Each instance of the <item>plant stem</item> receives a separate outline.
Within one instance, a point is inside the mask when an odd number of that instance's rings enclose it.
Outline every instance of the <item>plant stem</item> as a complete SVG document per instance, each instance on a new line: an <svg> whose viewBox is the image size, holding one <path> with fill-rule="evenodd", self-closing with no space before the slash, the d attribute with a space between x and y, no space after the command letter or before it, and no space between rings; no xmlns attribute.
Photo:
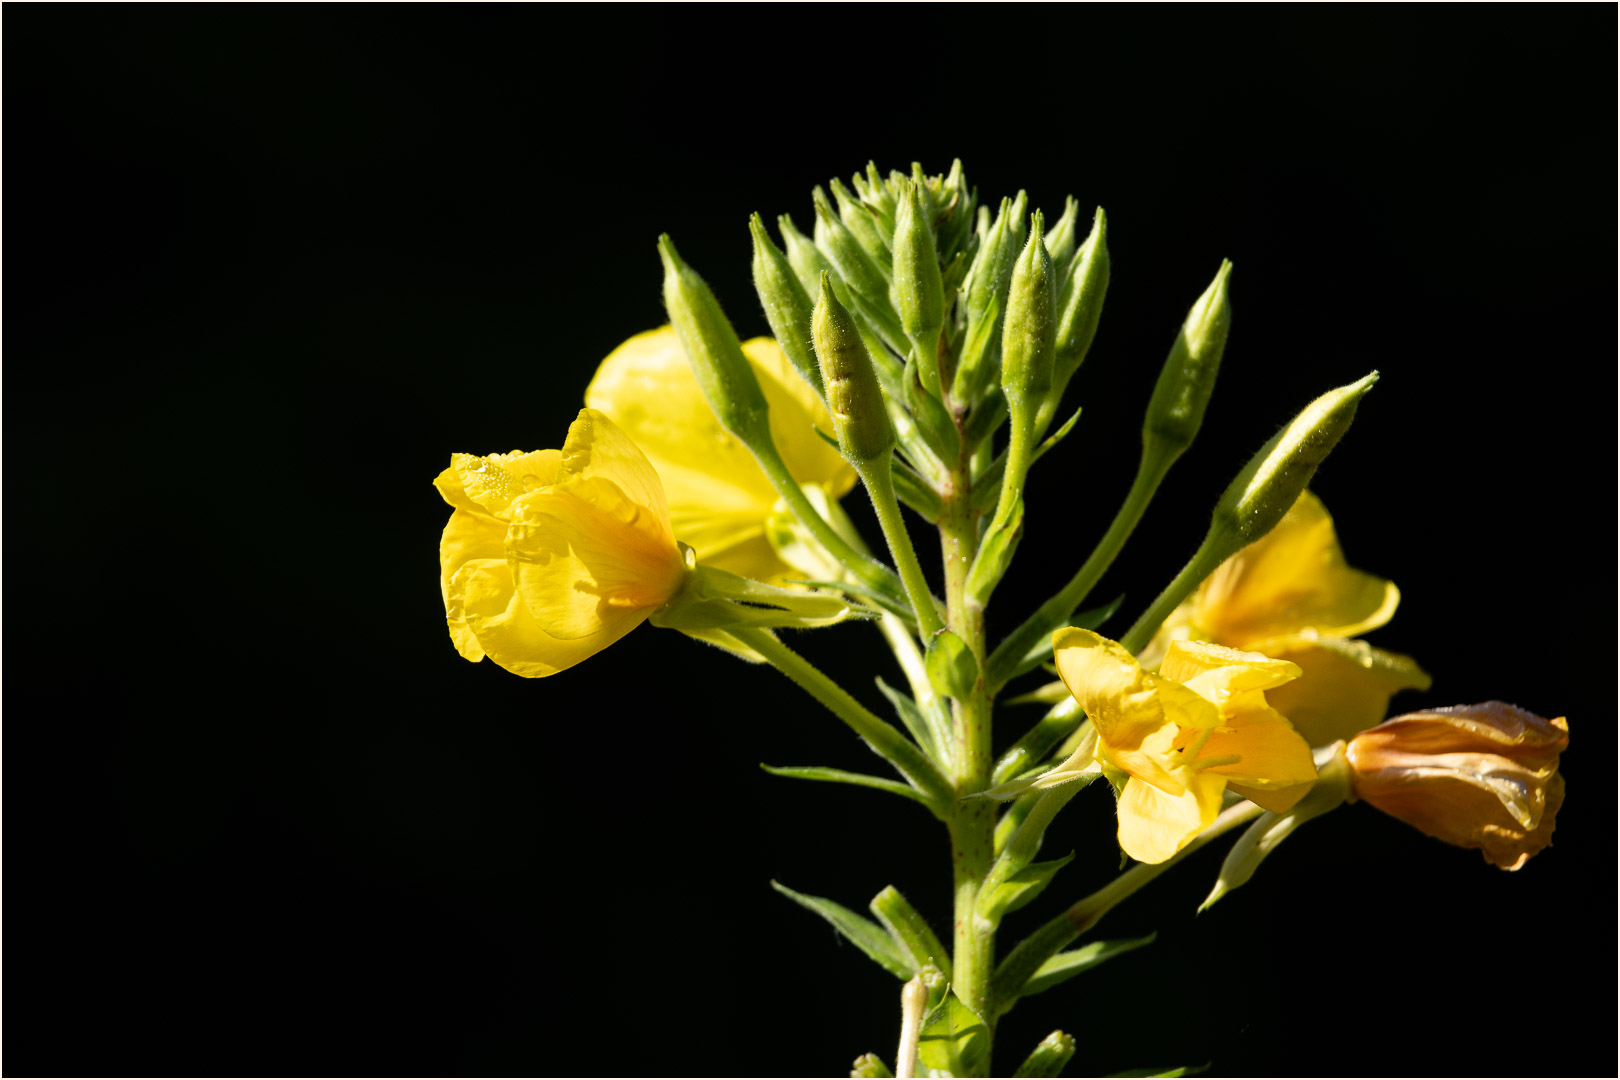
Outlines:
<svg viewBox="0 0 1620 1080"><path fill-rule="evenodd" d="M1131 489L1105 534L1082 566L1065 586L1045 603L997 647L990 659L990 692L998 691L1028 652L1069 618L1113 562L1136 526L1173 461L1175 456L1145 448Z"/></svg>
<svg viewBox="0 0 1620 1080"><path fill-rule="evenodd" d="M980 674L969 696L954 702L955 779L957 794L971 794L987 788L991 770L991 714L984 674L985 648L983 607L968 597L967 578L978 546L977 516L972 509L966 442L963 457L956 463L944 492L940 525L949 628L965 642L978 662ZM953 990L961 1000L985 1021L988 1034L993 1037L993 1017L989 1009L994 957L994 924L976 913L979 891L993 861L994 804L989 800L957 801L948 821L952 846L955 889L954 922Z"/></svg>
<svg viewBox="0 0 1620 1080"><path fill-rule="evenodd" d="M892 458L887 455L857 470L871 498L881 528L911 601L921 635L925 643L944 627L919 563L896 500L892 477Z"/></svg>
<svg viewBox="0 0 1620 1080"><path fill-rule="evenodd" d="M849 726L935 803L947 806L956 799L949 782L921 750L894 727L865 708L835 682L767 631L752 627L736 627L726 631L739 643L753 650L817 699Z"/></svg>
<svg viewBox="0 0 1620 1080"><path fill-rule="evenodd" d="M1138 653L1146 647L1162 624L1182 601L1202 583L1219 565L1220 560L1212 556L1212 546L1207 540L1179 573L1131 627L1121 639L1121 644L1132 653Z"/></svg>
<svg viewBox="0 0 1620 1080"><path fill-rule="evenodd" d="M901 603L906 601L905 591L892 570L854 548L830 526L805 495L773 444L768 441L751 448L762 470L795 516L827 551L864 584Z"/></svg>

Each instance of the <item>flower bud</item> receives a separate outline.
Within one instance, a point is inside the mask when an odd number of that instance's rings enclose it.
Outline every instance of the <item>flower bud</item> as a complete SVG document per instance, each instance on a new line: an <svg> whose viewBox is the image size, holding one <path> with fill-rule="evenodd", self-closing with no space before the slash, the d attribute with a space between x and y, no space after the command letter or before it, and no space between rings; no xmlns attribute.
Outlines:
<svg viewBox="0 0 1620 1080"><path fill-rule="evenodd" d="M1053 384L1038 427L1043 431L1057 410L1063 391L1086 357L1097 329L1110 276L1110 262L1106 242L1106 218L1102 208L1098 206L1090 235L1059 276L1063 283L1060 291L1054 352ZM1059 260L1053 251L1053 263L1056 268Z"/></svg>
<svg viewBox="0 0 1620 1080"><path fill-rule="evenodd" d="M1231 315L1227 284L1233 264L1224 260L1213 282L1191 308L1163 366L1144 419L1144 444L1157 443L1174 459L1194 441L1211 395L1228 335Z"/></svg>
<svg viewBox="0 0 1620 1080"><path fill-rule="evenodd" d="M944 323L945 299L940 267L932 228L926 211L920 201L918 185L907 181L902 187L896 213L894 237L892 297L903 329L915 348L923 374L923 384L932 394L938 391L937 353L940 334Z"/></svg>
<svg viewBox="0 0 1620 1080"><path fill-rule="evenodd" d="M853 305L881 333L887 330L887 337L902 337L903 333L888 296L890 265L886 258L881 265L870 256L855 236L835 212L821 188L817 186L812 194L817 219L814 231L815 245L833 266L850 292Z"/></svg>
<svg viewBox="0 0 1620 1080"><path fill-rule="evenodd" d="M1502 869L1515 870L1548 845L1565 789L1557 769L1560 754L1568 745L1568 723L1563 717L1547 720L1515 706L1493 701L1476 705L1434 709L1400 715L1351 739L1346 754L1350 765L1353 798L1361 799L1427 834L1455 845L1480 849L1486 861Z"/></svg>
<svg viewBox="0 0 1620 1080"><path fill-rule="evenodd" d="M812 314L812 340L819 359L828 407L841 453L854 464L862 465L884 459L894 447L895 435L871 361L854 319L834 294L830 274L822 273L820 295Z"/></svg>
<svg viewBox="0 0 1620 1080"><path fill-rule="evenodd" d="M1078 209L1078 202L1071 196L1066 196L1064 211L1057 223L1045 234L1044 240L1056 274L1059 280L1063 278L1075 249L1077 237L1076 228Z"/></svg>
<svg viewBox="0 0 1620 1080"><path fill-rule="evenodd" d="M1055 332L1055 284L1051 261L1043 240L1043 215L1037 210L1033 217L1028 240L1014 267L1010 281L1002 339L1001 386L1015 421L1020 410L1038 408L1052 384Z"/></svg>
<svg viewBox="0 0 1620 1080"><path fill-rule="evenodd" d="M665 270L664 297L667 312L706 400L724 428L750 447L770 439L767 402L735 332L708 286L701 277L681 260L668 234L659 237L659 250Z"/></svg>
<svg viewBox="0 0 1620 1080"><path fill-rule="evenodd" d="M1351 425L1360 401L1380 378L1376 370L1360 380L1322 395L1301 411L1291 423L1263 446L1226 489L1215 510L1212 533L1225 532L1227 543L1237 541L1233 551L1264 536L1278 523L1305 490L1316 470Z"/></svg>
<svg viewBox="0 0 1620 1080"><path fill-rule="evenodd" d="M832 270L832 265L816 247L811 239L798 230L790 215L783 214L778 217L778 226L783 239L787 260L808 297L809 293L818 290L821 272L825 270Z"/></svg>
<svg viewBox="0 0 1620 1080"><path fill-rule="evenodd" d="M1025 243L1023 214L1028 197L1021 191L1016 200L1003 199L999 212L981 239L978 251L962 287L966 303L967 331L953 384L952 396L959 401L975 401L989 378L999 369L1001 340L1000 329L1013 267Z"/></svg>
<svg viewBox="0 0 1620 1080"><path fill-rule="evenodd" d="M1065 1065L1073 1056L1076 1050L1075 1038L1058 1029L1044 1038L1013 1075L1022 1078L1044 1078L1061 1076Z"/></svg>
<svg viewBox="0 0 1620 1080"><path fill-rule="evenodd" d="M824 398L819 366L810 346L810 317L812 302L787 259L770 238L759 214L754 213L749 223L754 245L753 280L773 335L796 370Z"/></svg>
<svg viewBox="0 0 1620 1080"><path fill-rule="evenodd" d="M854 199L838 179L834 178L828 185L835 200L839 218L864 251L870 256L876 265L885 265L892 259L889 246L871 212Z"/></svg>

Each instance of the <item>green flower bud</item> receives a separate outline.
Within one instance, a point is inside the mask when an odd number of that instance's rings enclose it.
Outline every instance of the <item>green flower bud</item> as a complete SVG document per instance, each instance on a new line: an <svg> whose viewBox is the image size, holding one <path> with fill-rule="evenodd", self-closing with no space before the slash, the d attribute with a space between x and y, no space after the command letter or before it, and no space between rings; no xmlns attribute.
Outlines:
<svg viewBox="0 0 1620 1080"><path fill-rule="evenodd" d="M1309 404L1290 424L1263 446L1227 488L1215 509L1212 533L1226 533L1228 542L1236 541L1233 551L1263 537L1278 523L1307 487L1316 470L1351 425L1360 401L1379 379L1377 370L1356 382L1328 392Z"/></svg>
<svg viewBox="0 0 1620 1080"><path fill-rule="evenodd" d="M1045 1037L1012 1075L1016 1078L1048 1078L1060 1076L1064 1067L1075 1053L1076 1043L1073 1037L1058 1029Z"/></svg>
<svg viewBox="0 0 1620 1080"><path fill-rule="evenodd" d="M848 1075L855 1080L869 1080L869 1078L892 1078L893 1074L879 1056L873 1053L865 1053L855 1060Z"/></svg>
<svg viewBox="0 0 1620 1080"><path fill-rule="evenodd" d="M862 248L879 267L886 265L891 259L890 248L880 229L872 212L854 198L838 179L834 178L829 185L835 201L840 220L856 239Z"/></svg>
<svg viewBox="0 0 1620 1080"><path fill-rule="evenodd" d="M967 333L954 378L952 395L957 401L974 402L981 396L985 385L999 368L1002 343L1000 329L1013 267L1025 242L1023 215L1028 196L1021 190L1016 200L1003 199L1000 211L981 239L978 252L963 284L967 318Z"/></svg>
<svg viewBox="0 0 1620 1080"><path fill-rule="evenodd" d="M735 332L705 281L681 260L668 234L659 236L659 251L665 270L664 299L667 312L705 398L724 428L750 447L770 440L767 402Z"/></svg>
<svg viewBox="0 0 1620 1080"><path fill-rule="evenodd" d="M840 451L854 464L861 465L888 458L896 438L871 361L854 318L835 296L830 275L823 272L819 296L811 320L813 345L820 362L826 397Z"/></svg>
<svg viewBox="0 0 1620 1080"><path fill-rule="evenodd" d="M754 283L773 334L791 363L820 396L824 396L819 366L810 346L810 316L813 305L788 260L769 237L759 214L754 213L749 223L754 245L753 270Z"/></svg>
<svg viewBox="0 0 1620 1080"><path fill-rule="evenodd" d="M778 225L785 247L787 260L808 297L809 293L818 291L821 272L832 270L832 265L815 245L811 239L798 230L790 215L784 213L778 217ZM835 284L842 287L834 272ZM840 299L847 303L847 299L841 295Z"/></svg>
<svg viewBox="0 0 1620 1080"><path fill-rule="evenodd" d="M1058 221L1046 234L1044 240L1056 274L1059 280L1063 280L1076 245L1076 228L1078 209L1078 202L1071 196L1066 196L1064 212Z"/></svg>
<svg viewBox="0 0 1620 1080"><path fill-rule="evenodd" d="M1058 398L1085 358L1096 332L1110 276L1110 263L1106 240L1106 218L1103 209L1098 206L1090 234L1068 265L1067 272L1061 275L1063 282L1059 301L1053 378L1054 394ZM1055 412L1058 403L1054 400L1051 408ZM1054 253L1054 267L1058 263Z"/></svg>
<svg viewBox="0 0 1620 1080"><path fill-rule="evenodd" d="M965 243L972 234L976 215L976 193L968 188L960 159L955 159L947 175L943 178L938 197L939 210L941 217L937 230L937 247L942 259L948 260L963 252Z"/></svg>
<svg viewBox="0 0 1620 1080"><path fill-rule="evenodd" d="M1145 445L1155 444L1173 460L1189 446L1199 430L1215 382L1230 327L1231 311L1228 294L1228 280L1233 266L1225 260L1212 283L1191 308L1161 370L1144 421L1143 436Z"/></svg>
<svg viewBox="0 0 1620 1080"><path fill-rule="evenodd" d="M817 218L814 231L815 244L836 271L849 294L846 302L868 322L879 337L895 345L903 354L904 333L889 298L890 260L886 256L881 265L873 260L850 230L836 214L820 187L812 192Z"/></svg>
<svg viewBox="0 0 1620 1080"><path fill-rule="evenodd" d="M894 240L892 297L903 329L915 348L922 371L924 387L931 393L938 393L938 342L944 323L945 296L932 227L919 197L918 184L908 182L903 187L898 204Z"/></svg>
<svg viewBox="0 0 1620 1080"><path fill-rule="evenodd" d="M1029 238L1012 271L1003 326L1001 386L1015 423L1021 410L1038 408L1052 384L1056 325L1056 284L1051 261L1043 240L1043 215L1038 211L1033 215Z"/></svg>

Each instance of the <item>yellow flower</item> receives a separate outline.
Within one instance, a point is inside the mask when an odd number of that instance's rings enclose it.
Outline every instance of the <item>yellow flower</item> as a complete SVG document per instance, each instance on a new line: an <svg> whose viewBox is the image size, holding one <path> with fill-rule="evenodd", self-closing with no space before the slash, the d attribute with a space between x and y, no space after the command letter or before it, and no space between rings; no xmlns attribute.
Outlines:
<svg viewBox="0 0 1620 1080"><path fill-rule="evenodd" d="M629 437L599 411L584 408L570 427L563 449L481 456L459 453L433 483L454 511L440 541L441 584L450 636L463 657L476 662L486 655L506 669L523 676L544 677L573 666L622 637L670 599L680 587L687 567L674 538L660 477Z"/></svg>
<svg viewBox="0 0 1620 1080"><path fill-rule="evenodd" d="M1206 643L1175 640L1169 645L1158 675L1144 670L1124 646L1083 629L1069 628L1054 634L1054 655L1060 675L1091 721L1096 733L1095 760L1128 775L1117 804L1120 845L1131 857L1147 864L1168 860L1216 819L1227 787L1272 812L1286 812L1308 791L1317 778L1309 746L1264 696L1299 675L1296 664ZM1082 763L1065 762L1057 771Z"/></svg>
<svg viewBox="0 0 1620 1080"><path fill-rule="evenodd" d="M803 569L785 564L766 536L768 523L778 511L778 495L745 446L722 428L704 399L673 329L667 326L629 338L603 361L586 392L586 404L612 418L640 446L664 482L675 537L695 549L697 559L705 565L763 581L805 576ZM813 429L831 433L831 420L814 390L799 376L773 339L757 338L742 344L769 405L771 433L786 465L801 485L819 487L829 498L839 498L854 486L855 472Z"/></svg>
<svg viewBox="0 0 1620 1080"><path fill-rule="evenodd" d="M1515 706L1494 702L1429 710L1399 716L1351 739L1346 751L1353 795L1431 835L1454 845L1480 849L1487 862L1514 871L1548 845L1564 795L1564 782L1558 771L1559 756L1568 744L1568 724L1563 717L1547 720Z"/></svg>
<svg viewBox="0 0 1620 1080"><path fill-rule="evenodd" d="M1431 680L1410 657L1382 651L1352 637L1388 623L1400 601L1399 591L1393 583L1350 567L1338 543L1332 520L1318 498L1307 490L1271 532L1224 562L1169 618L1142 657L1151 666L1173 640L1207 640L1236 649L1254 651L1299 665L1302 676L1272 693L1271 701L1314 747L1347 738L1383 721L1391 695L1402 689L1427 689Z"/></svg>

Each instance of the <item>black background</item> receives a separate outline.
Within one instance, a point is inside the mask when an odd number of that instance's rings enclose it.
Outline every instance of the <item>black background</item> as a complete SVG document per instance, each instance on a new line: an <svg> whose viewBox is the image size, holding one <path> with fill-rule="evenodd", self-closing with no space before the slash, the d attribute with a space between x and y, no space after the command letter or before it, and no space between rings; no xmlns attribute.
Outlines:
<svg viewBox="0 0 1620 1080"><path fill-rule="evenodd" d="M766 886L771 878L857 907L890 882L948 929L948 851L936 822L878 793L766 777L756 762L881 768L842 727L781 678L651 627L545 683L459 660L446 638L433 576L446 508L428 484L451 453L558 446L597 361L626 336L662 322L656 234L668 230L747 335L765 331L749 281L746 214L791 211L808 228L810 186L865 164L943 170L957 154L987 200L1024 188L1053 216L1068 193L1109 211L1114 277L1098 339L1069 396L1087 411L1065 450L1036 469L1025 545L990 616L1002 634L1083 559L1130 482L1142 406L1176 326L1224 256L1234 259L1234 331L1206 426L1096 595L1127 593L1117 635L1196 546L1213 499L1250 452L1314 395L1377 367L1384 377L1317 481L1353 563L1397 580L1404 606L1373 643L1419 657L1436 681L1396 709L1500 698L1572 720L1556 846L1511 876L1358 805L1301 830L1242 891L1195 919L1220 855L1195 857L1106 920L1107 937L1160 931L1156 944L1022 1005L1000 1029L1002 1069L1055 1026L1081 1038L1074 1074L1212 1062L1214 1074L1606 1074L1614 1064L1614 130L1613 8L971 8L164 8L14 7L7 41L8 769L10 1072L21 1074L834 1074L867 1049L893 1055L897 983ZM1051 830L1047 851L1079 853L1049 894L1006 924L1008 944L1116 871L1108 796L1092 789ZM854 625L794 640L870 705L875 634ZM1000 745L1037 714L1004 711Z"/></svg>

